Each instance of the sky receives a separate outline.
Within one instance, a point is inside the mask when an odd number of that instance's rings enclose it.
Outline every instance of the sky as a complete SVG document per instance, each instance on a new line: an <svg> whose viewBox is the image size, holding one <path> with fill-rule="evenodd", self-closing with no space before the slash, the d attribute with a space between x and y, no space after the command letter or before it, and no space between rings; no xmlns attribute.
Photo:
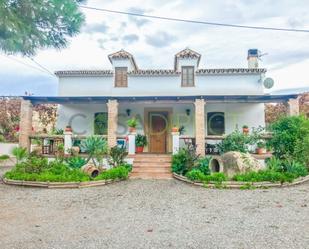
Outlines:
<svg viewBox="0 0 309 249"><path fill-rule="evenodd" d="M18 56L8 56L0 51L0 95L22 95L26 92L46 96L57 95L58 79L51 73L58 70L93 69L111 69L111 65L106 55L124 49L133 54L139 68L144 69L173 69L174 55L181 50L188 47L202 54L200 68L216 68L247 67L247 49L256 48L266 54L261 58L260 67L268 68L267 77L272 77L275 82L274 91L291 88L300 88L309 87L309 33L284 32L241 29L175 22L99 12L92 10L83 10L86 20L79 35L71 38L68 47L59 51L54 49L40 50L33 59L45 67L50 73L32 67L38 67L31 59ZM123 1L88 0L85 5L101 8L177 18L245 25L303 29L309 29L309 0L283 0L279 1L267 0L169 0L137 0Z"/></svg>

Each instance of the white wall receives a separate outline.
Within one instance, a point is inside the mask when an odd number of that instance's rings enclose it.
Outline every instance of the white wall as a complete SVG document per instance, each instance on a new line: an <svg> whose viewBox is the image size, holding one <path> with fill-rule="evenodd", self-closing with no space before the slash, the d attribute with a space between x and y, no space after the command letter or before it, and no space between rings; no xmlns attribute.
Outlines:
<svg viewBox="0 0 309 249"><path fill-rule="evenodd" d="M126 113L127 108L131 110L131 116L137 116L141 123L137 128L138 133L143 133L144 117L144 108L172 108L173 112L173 120L171 121L171 125L175 124L184 125L185 127L185 135L191 136L195 135L194 126L195 115L193 102L192 104L155 104L146 104L136 103L128 104L120 103L119 106L118 129L118 134L123 135L127 134L127 129L126 120L130 118ZM207 112L224 112L225 116L225 133L227 134L232 132L237 128L241 129L243 125L247 125L251 128L252 127L265 126L264 109L264 104L242 103L206 103L205 108L205 121L206 135L207 133ZM106 104L72 104L68 105L62 105L59 109L59 115L56 127L64 129L67 124L71 123L74 132L80 134L89 135L93 134L94 122L94 113L99 112L107 112L107 108ZM186 116L186 109L190 109L190 116Z"/></svg>
<svg viewBox="0 0 309 249"><path fill-rule="evenodd" d="M122 88L118 87L114 88L114 76L98 77L61 77L59 80L59 96L179 96L202 95L252 95L263 94L264 90L262 85L259 81L261 77L258 75L197 75L195 78L195 87L181 87L181 75L167 76L128 76L128 87Z"/></svg>
<svg viewBox="0 0 309 249"><path fill-rule="evenodd" d="M57 129L64 129L69 123L72 127L74 133L82 135L89 135L93 134L94 126L94 114L98 112L106 112L107 108L106 104L68 104L64 105L60 105L58 110Z"/></svg>
<svg viewBox="0 0 309 249"><path fill-rule="evenodd" d="M207 112L224 112L225 116L225 133L228 134L232 132L237 128L241 130L243 125L247 125L250 127L248 128L263 126L261 127L265 127L265 123L264 104L262 103L227 103L217 104L211 103L207 104L206 102L205 111L205 118L207 118ZM207 124L206 126L206 135L207 133Z"/></svg>

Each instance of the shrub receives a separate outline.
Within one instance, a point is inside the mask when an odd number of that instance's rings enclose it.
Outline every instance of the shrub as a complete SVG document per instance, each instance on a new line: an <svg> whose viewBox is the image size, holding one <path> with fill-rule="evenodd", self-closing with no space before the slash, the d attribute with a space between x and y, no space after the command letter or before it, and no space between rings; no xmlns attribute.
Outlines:
<svg viewBox="0 0 309 249"><path fill-rule="evenodd" d="M121 165L125 163L125 161L124 163L125 158L128 154L125 148L123 147L122 147L115 146L111 148L109 154L109 158L108 160L111 165L115 167Z"/></svg>
<svg viewBox="0 0 309 249"><path fill-rule="evenodd" d="M267 169L278 172L283 172L284 170L283 162L279 159L273 156L272 158L271 156L271 158L267 160Z"/></svg>
<svg viewBox="0 0 309 249"><path fill-rule="evenodd" d="M133 171L132 170L132 164L127 163L123 163L125 164L119 165L125 167L128 171L129 172Z"/></svg>
<svg viewBox="0 0 309 249"><path fill-rule="evenodd" d="M206 182L206 183L211 181L216 182L222 183L222 182L227 180L227 177L223 174L225 173L214 173L210 175L206 175L201 172L201 171L197 169L192 169L194 170L189 171L186 175L187 178L192 181L197 181Z"/></svg>
<svg viewBox="0 0 309 249"><path fill-rule="evenodd" d="M250 182L260 182L264 181L277 182L292 182L296 177L295 175L290 173L284 172L277 172L270 170L263 170L256 172L252 172L237 174L233 177L233 180L237 181Z"/></svg>
<svg viewBox="0 0 309 249"><path fill-rule="evenodd" d="M225 174L223 173L214 173L210 175L206 175L204 179L205 182L213 181L216 182L220 182L220 183L227 180L227 178Z"/></svg>
<svg viewBox="0 0 309 249"><path fill-rule="evenodd" d="M205 175L198 169L194 169L186 173L186 175L185 175L189 180L194 181L203 181L205 177Z"/></svg>
<svg viewBox="0 0 309 249"><path fill-rule="evenodd" d="M127 179L128 175L128 170L123 166L118 166L120 167L113 168L99 174L94 180L104 180L113 179L111 180L120 179Z"/></svg>
<svg viewBox="0 0 309 249"><path fill-rule="evenodd" d="M0 161L4 161L9 159L11 157L8 155L4 155L6 154L0 156Z"/></svg>
<svg viewBox="0 0 309 249"><path fill-rule="evenodd" d="M74 156L74 157L67 158L66 161L68 163L69 167L79 169L84 165L86 164L86 160L83 158L78 156Z"/></svg>
<svg viewBox="0 0 309 249"><path fill-rule="evenodd" d="M57 160L53 161L48 164L47 159L43 158L36 158L32 157L32 158L18 165L12 170L6 173L5 177L9 179L31 181L39 181L62 182L75 182L88 181L90 180L89 176L82 172L78 169L72 169L62 162ZM28 162L36 163L31 165L31 169L26 167L29 167Z"/></svg>
<svg viewBox="0 0 309 249"><path fill-rule="evenodd" d="M293 162L287 162L285 165L285 171L288 173L295 175L297 177L304 176L308 175L308 169L302 164L296 161L291 161Z"/></svg>
<svg viewBox="0 0 309 249"><path fill-rule="evenodd" d="M293 116L289 117L284 117L279 120L270 126L273 133L272 138L269 143L272 147L274 151L274 155L280 159L293 159L299 162L302 162L309 165L309 157L306 155L309 149L309 120L302 116Z"/></svg>
<svg viewBox="0 0 309 249"><path fill-rule="evenodd" d="M48 160L47 158L39 157L28 157L27 160L24 161L16 164L16 167L17 171L27 173L35 173L39 174L40 173L44 170L49 168Z"/></svg>
<svg viewBox="0 0 309 249"><path fill-rule="evenodd" d="M256 137L251 135L248 135L244 134L238 130L236 130L230 134L225 137L221 142L217 144L217 148L220 154L222 154L231 151L236 151L246 153L248 152L248 147L250 144L254 144Z"/></svg>
<svg viewBox="0 0 309 249"><path fill-rule="evenodd" d="M201 157L203 158L199 158L197 162L197 169L198 169L205 175L210 175L209 163L211 159L211 157Z"/></svg>
<svg viewBox="0 0 309 249"><path fill-rule="evenodd" d="M192 146L188 146L187 148L183 148L179 150L179 152L172 157L172 171L178 174L185 175L185 174L196 166L196 163L199 158L199 156L195 154L195 148Z"/></svg>

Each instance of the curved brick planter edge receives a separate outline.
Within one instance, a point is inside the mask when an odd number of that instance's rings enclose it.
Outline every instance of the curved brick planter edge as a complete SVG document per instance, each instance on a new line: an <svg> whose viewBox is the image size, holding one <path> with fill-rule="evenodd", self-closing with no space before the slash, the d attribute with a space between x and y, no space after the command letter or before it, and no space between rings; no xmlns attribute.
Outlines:
<svg viewBox="0 0 309 249"><path fill-rule="evenodd" d="M276 182L252 182L254 183L249 182L245 182L227 181L222 182L222 185L224 188L239 189L249 184L251 186L257 188L281 187L288 187L298 185L303 183L309 181L309 175L308 175L304 177L300 177L294 180L293 182L289 183L281 183L283 184ZM181 175L179 175L175 173L172 174L174 178L187 183L198 186L204 186L204 183L200 182L194 182ZM210 182L205 186L211 188L215 188L218 183L214 182Z"/></svg>
<svg viewBox="0 0 309 249"><path fill-rule="evenodd" d="M14 180L3 178L3 183L10 185L24 186L31 187L53 188L83 188L90 187L101 186L116 182L122 181L124 180L100 180L96 181L80 182L46 182L32 181Z"/></svg>

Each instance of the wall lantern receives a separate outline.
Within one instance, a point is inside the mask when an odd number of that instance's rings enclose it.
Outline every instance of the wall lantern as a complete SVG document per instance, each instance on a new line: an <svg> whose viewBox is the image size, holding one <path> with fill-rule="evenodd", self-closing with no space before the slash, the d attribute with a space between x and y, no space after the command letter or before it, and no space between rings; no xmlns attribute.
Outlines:
<svg viewBox="0 0 309 249"><path fill-rule="evenodd" d="M128 117L129 116L131 115L131 109L126 109L126 113Z"/></svg>
<svg viewBox="0 0 309 249"><path fill-rule="evenodd" d="M186 112L187 116L191 116L190 115L191 110L190 109L186 109Z"/></svg>

